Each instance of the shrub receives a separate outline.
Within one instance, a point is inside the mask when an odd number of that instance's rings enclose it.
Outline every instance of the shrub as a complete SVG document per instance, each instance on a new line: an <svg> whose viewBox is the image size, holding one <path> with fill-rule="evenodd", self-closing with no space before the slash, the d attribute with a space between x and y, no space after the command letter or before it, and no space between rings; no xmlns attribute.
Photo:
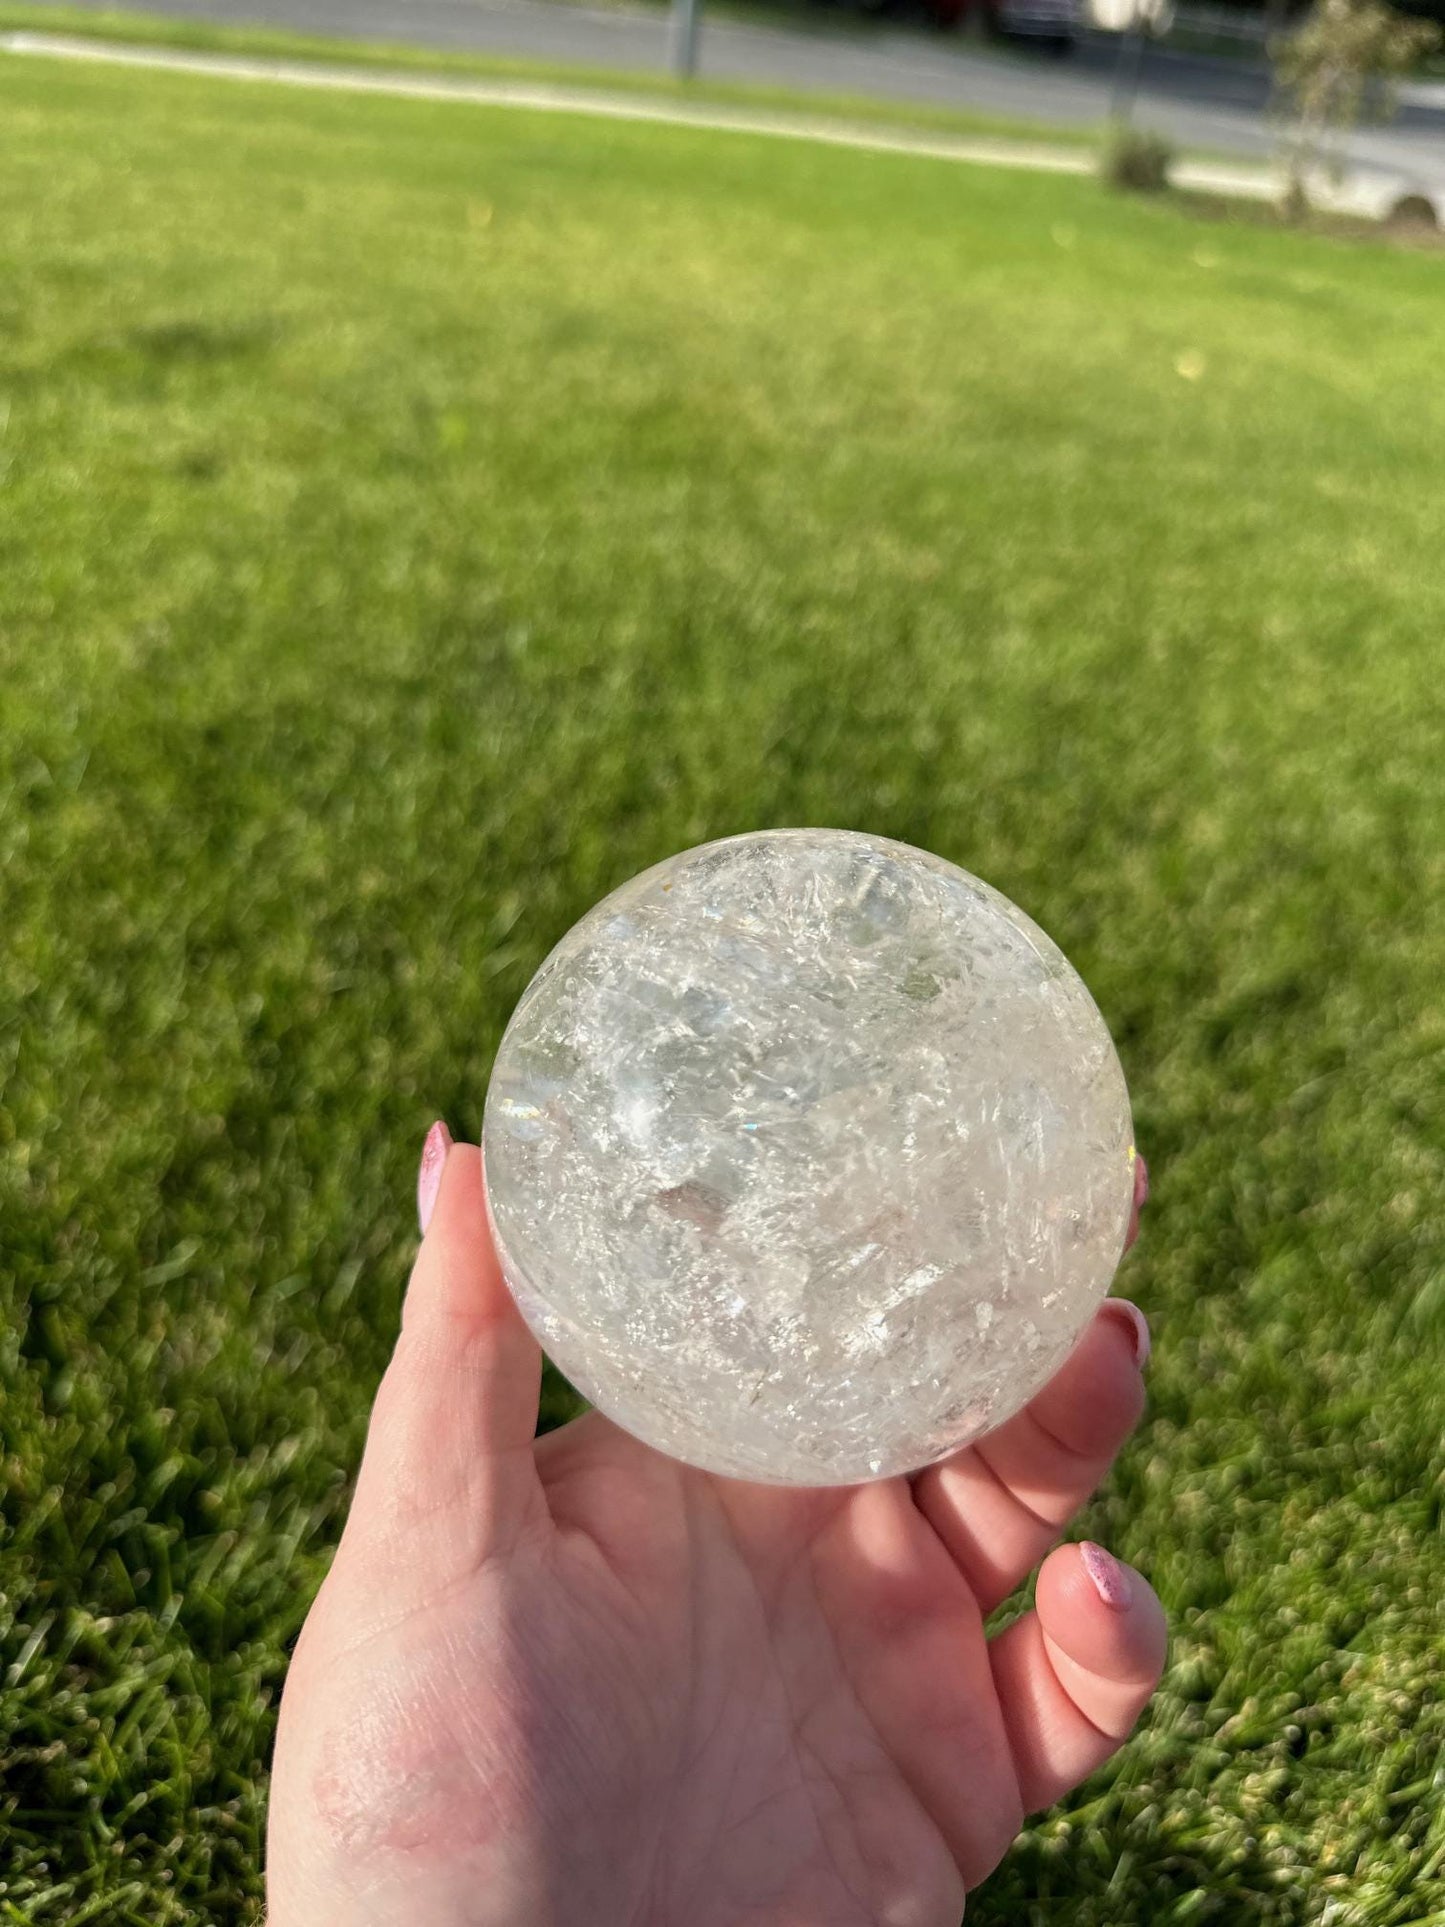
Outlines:
<svg viewBox="0 0 1445 1927"><path fill-rule="evenodd" d="M1104 150L1102 165L1103 178L1109 186L1124 191L1157 192L1167 188L1169 169L1175 154L1172 145L1162 136L1149 130L1118 123L1112 129Z"/></svg>

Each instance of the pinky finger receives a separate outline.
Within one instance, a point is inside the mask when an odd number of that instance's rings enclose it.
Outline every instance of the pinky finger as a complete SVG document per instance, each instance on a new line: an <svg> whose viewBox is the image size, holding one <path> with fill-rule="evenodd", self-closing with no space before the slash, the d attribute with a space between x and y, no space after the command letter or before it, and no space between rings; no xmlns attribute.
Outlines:
<svg viewBox="0 0 1445 1927"><path fill-rule="evenodd" d="M1071 1545L1057 1549L1040 1569L1034 1610L1014 1622L990 1644L990 1659L1025 1810L1036 1811L1053 1804L1106 1762L1125 1740L1157 1685L1165 1658L1167 1635L1163 1610L1148 1583L1099 1547Z"/></svg>

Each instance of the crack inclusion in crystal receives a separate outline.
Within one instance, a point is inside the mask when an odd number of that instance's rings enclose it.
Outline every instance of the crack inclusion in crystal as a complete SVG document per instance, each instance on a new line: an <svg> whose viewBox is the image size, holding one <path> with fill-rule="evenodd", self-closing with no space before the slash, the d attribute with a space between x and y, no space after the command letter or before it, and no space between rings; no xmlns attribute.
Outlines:
<svg viewBox="0 0 1445 1927"><path fill-rule="evenodd" d="M1063 1353L1112 1272L1127 1215L1128 1099L1100 1018L1066 962L987 887L903 847L826 831L744 839L680 858L630 885L574 930L527 993L500 1052L487 1118L488 1180L509 1280L560 1365L616 1417L664 1448L745 1475L830 1480L926 1461L1012 1403Z"/></svg>

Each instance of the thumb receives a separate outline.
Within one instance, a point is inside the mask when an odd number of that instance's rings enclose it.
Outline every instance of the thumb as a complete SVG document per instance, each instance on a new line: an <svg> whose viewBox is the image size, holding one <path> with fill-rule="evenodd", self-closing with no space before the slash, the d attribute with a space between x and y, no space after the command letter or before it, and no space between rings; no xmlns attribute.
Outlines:
<svg viewBox="0 0 1445 1927"><path fill-rule="evenodd" d="M361 1541L431 1590L501 1552L546 1520L546 1513L532 1452L540 1388L541 1352L512 1300L501 1272L487 1219L480 1148L453 1142L444 1124L437 1124L426 1139L419 1196L427 1224L406 1295L400 1338L378 1391L342 1550L354 1550Z"/></svg>

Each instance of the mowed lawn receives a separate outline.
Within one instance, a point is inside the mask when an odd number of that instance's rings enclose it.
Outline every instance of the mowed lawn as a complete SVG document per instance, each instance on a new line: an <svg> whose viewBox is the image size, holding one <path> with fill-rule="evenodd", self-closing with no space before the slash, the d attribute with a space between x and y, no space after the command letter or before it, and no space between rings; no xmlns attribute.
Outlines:
<svg viewBox="0 0 1445 1927"><path fill-rule="evenodd" d="M579 912L638 867L707 836L789 822L862 826L937 849L1015 896L1077 961L1119 1039L1156 1191L1124 1284L1155 1322L1151 1415L1084 1524L1153 1576L1176 1628L1170 1673L1141 1734L1067 1809L1040 1820L969 1909L975 1923L1445 1922L1442 1096L1445 259L1214 223L1070 182L725 136L0 60L0 1174L4 1469L0 1596L0 1917L23 1926L258 1922L266 1762L287 1652L334 1546L412 1248L415 1159L435 1114L474 1134L499 1030L536 963Z"/></svg>

